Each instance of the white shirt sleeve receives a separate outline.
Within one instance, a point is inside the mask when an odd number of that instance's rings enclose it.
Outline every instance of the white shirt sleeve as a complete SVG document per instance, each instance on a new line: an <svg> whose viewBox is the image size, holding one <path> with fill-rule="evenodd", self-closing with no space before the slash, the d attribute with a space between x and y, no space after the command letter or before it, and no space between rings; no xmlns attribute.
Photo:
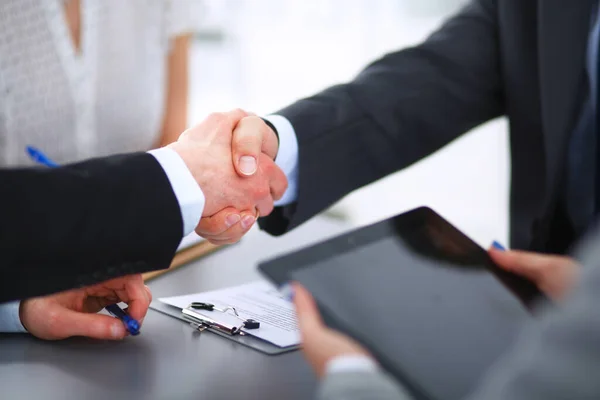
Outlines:
<svg viewBox="0 0 600 400"><path fill-rule="evenodd" d="M354 372L373 372L378 370L378 364L371 358L364 355L343 355L335 358L329 361L326 366L326 375L341 373Z"/></svg>
<svg viewBox="0 0 600 400"><path fill-rule="evenodd" d="M19 312L20 302L15 300L14 302L0 304L0 332L27 332L23 326L20 320Z"/></svg>
<svg viewBox="0 0 600 400"><path fill-rule="evenodd" d="M167 148L161 148L147 152L155 157L165 172L169 180L180 207L181 214L183 222L183 237L194 231L201 218L205 203L205 197L201 189L182 159L174 150Z"/></svg>
<svg viewBox="0 0 600 400"><path fill-rule="evenodd" d="M285 117L277 115L271 115L264 118L273 124L277 130L279 138L279 150L275 162L285 174L288 181L288 187L282 198L275 202L275 206L282 206L290 204L296 201L298 188L298 143L295 131L292 125Z"/></svg>

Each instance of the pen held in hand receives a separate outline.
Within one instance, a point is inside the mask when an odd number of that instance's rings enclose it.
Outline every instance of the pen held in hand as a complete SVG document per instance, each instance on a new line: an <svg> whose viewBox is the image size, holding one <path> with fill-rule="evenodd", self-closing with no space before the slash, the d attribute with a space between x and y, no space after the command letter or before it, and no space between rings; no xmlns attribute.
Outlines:
<svg viewBox="0 0 600 400"><path fill-rule="evenodd" d="M105 309L113 316L121 320L127 330L132 336L137 336L140 332L140 325L138 321L134 319L130 316L116 304L113 304L105 307Z"/></svg>
<svg viewBox="0 0 600 400"><path fill-rule="evenodd" d="M131 317L116 304L112 304L104 308L113 316L121 320L129 333L133 336L139 335L140 323ZM26 151L30 158L37 163L51 168L58 167L58 164L53 161L40 150L32 146L27 146Z"/></svg>

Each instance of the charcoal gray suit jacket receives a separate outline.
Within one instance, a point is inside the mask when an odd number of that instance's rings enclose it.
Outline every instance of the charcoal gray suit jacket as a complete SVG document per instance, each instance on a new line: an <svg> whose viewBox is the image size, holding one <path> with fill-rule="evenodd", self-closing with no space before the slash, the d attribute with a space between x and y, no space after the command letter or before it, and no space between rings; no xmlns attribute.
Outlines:
<svg viewBox="0 0 600 400"><path fill-rule="evenodd" d="M506 115L510 121L511 171L510 222L511 247L547 252L565 252L581 233L572 231L565 220L560 202L569 139L574 130L588 93L585 64L588 39L591 28L594 0L474 0L421 45L390 54L370 65L351 82L332 87L311 97L299 101L277 112L292 122L299 141L299 162L298 199L294 204L276 209L274 213L260 221L262 228L273 234L281 234L297 226L354 190L401 169L429 155L473 128L495 117Z"/></svg>

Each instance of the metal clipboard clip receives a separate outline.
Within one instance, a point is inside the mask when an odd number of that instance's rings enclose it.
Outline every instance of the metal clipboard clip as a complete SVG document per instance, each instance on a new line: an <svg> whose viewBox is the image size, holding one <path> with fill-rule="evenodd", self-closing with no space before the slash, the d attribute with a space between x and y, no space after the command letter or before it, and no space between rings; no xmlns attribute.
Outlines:
<svg viewBox="0 0 600 400"><path fill-rule="evenodd" d="M219 322L188 308L184 308L182 311L184 319L188 320L192 325L196 329L201 332L207 329L211 329L231 335L244 334L243 331L241 331L239 326L235 326L224 323Z"/></svg>
<svg viewBox="0 0 600 400"><path fill-rule="evenodd" d="M242 329L257 329L261 326L259 322L251 319L245 319L241 318L234 307L229 306L223 309L216 308L213 304L207 303L193 303L186 308L182 309L183 317L191 323L195 329L201 332L207 329L210 329L225 333L229 335L245 335ZM232 311L234 316L242 322L238 325L225 323L216 320L198 312L195 310L216 311L224 313L228 311Z"/></svg>

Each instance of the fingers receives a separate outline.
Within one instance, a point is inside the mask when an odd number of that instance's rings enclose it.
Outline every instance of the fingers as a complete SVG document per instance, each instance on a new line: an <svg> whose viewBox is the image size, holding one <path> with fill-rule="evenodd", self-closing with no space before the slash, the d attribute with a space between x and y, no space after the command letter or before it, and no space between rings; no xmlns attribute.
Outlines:
<svg viewBox="0 0 600 400"><path fill-rule="evenodd" d="M258 162L260 154L263 153L274 160L276 156L278 146L277 139L273 131L258 117L251 116L240 121L233 133L232 144L232 155L235 168L238 173L242 176L249 176L254 174L258 168Z"/></svg>
<svg viewBox="0 0 600 400"><path fill-rule="evenodd" d="M153 297L150 289L148 286L144 285L144 287L149 304L153 303L152 302ZM138 320L140 327L144 324L143 323L145 317L142 318Z"/></svg>
<svg viewBox="0 0 600 400"><path fill-rule="evenodd" d="M242 119L248 116L249 114L243 110L239 109L235 109L223 114L226 116L221 123L221 128L227 132L233 132L236 127Z"/></svg>
<svg viewBox="0 0 600 400"><path fill-rule="evenodd" d="M503 251L493 248L488 251L491 257L501 268L527 278L537 283L542 278L544 273L551 268L567 263L572 263L571 259L567 257L512 250L510 251Z"/></svg>
<svg viewBox="0 0 600 400"><path fill-rule="evenodd" d="M199 232L197 229L197 233L215 245L222 245L236 243L249 231L254 224L257 217L255 212L245 211L240 214L240 221L232 226L227 228L223 216L220 212L211 217L206 217L213 220L205 222L201 221L202 228Z"/></svg>
<svg viewBox="0 0 600 400"><path fill-rule="evenodd" d="M204 238L215 237L223 234L232 227L240 222L242 218L241 214L233 207L228 207L211 216L202 218L196 229L196 233Z"/></svg>
<svg viewBox="0 0 600 400"><path fill-rule="evenodd" d="M73 309L74 303L78 303L83 293L80 289L45 297L29 299L22 302L20 312L21 321L30 333L39 338L47 340L59 340L74 336L82 336L110 340L120 340L126 336L126 329L121 321L110 316L86 312L81 310Z"/></svg>
<svg viewBox="0 0 600 400"><path fill-rule="evenodd" d="M96 313L100 311L107 306L120 302L119 296L108 296L106 297L90 297L86 298L84 303L85 307L81 311L88 313Z"/></svg>
<svg viewBox="0 0 600 400"><path fill-rule="evenodd" d="M308 336L325 328L316 304L311 294L301 285L297 283L293 283L294 297L294 302L299 326L303 337Z"/></svg>
<svg viewBox="0 0 600 400"><path fill-rule="evenodd" d="M148 296L148 291L143 281L142 276L138 274L139 275L128 276L125 285L126 296L122 296L120 300L128 304L128 312L130 316L138 321L144 319L148 310L151 300L151 296Z"/></svg>
<svg viewBox="0 0 600 400"><path fill-rule="evenodd" d="M125 337L127 333L123 323L119 320L110 316L99 314L89 314L57 306L51 311L52 317L50 320L50 325L42 336L38 335L36 336L46 339L61 339L74 336L82 336L105 340L119 340Z"/></svg>
<svg viewBox="0 0 600 400"><path fill-rule="evenodd" d="M272 197L274 201L281 199L287 190L288 184L287 178L283 171L277 166L271 169L270 177L269 175L270 192ZM261 215L265 216L269 214L262 214Z"/></svg>
<svg viewBox="0 0 600 400"><path fill-rule="evenodd" d="M218 137L229 145L231 144L231 135L238 123L249 114L239 108L228 112L218 112L209 114L201 123L186 130L181 134L177 142L167 146L179 152L185 150L186 146L178 146L178 142L187 141L196 142L200 142L209 137L213 138Z"/></svg>
<svg viewBox="0 0 600 400"><path fill-rule="evenodd" d="M99 339L115 340L122 339L128 334L122 321L111 316L96 313L107 305L122 301L128 304L128 311L131 317L141 322L145 316L152 298L150 289L143 284L142 276L137 274L104 282L84 288L62 292L54 295L26 300L20 306L21 319L30 333L42 339L55 340L75 336L84 336Z"/></svg>
<svg viewBox="0 0 600 400"><path fill-rule="evenodd" d="M271 160L266 155L261 155L259 159L260 161L260 183L254 184L256 188L261 188L255 191L256 204L255 206L259 211L261 216L267 216L273 211L274 205L274 201L280 199L284 194L287 189L287 178L281 169ZM250 179L248 182L252 182Z"/></svg>
<svg viewBox="0 0 600 400"><path fill-rule="evenodd" d="M148 286L144 285L144 289L145 289L149 304L150 303L151 303L153 299L153 297L150 288Z"/></svg>
<svg viewBox="0 0 600 400"><path fill-rule="evenodd" d="M540 254L520 251L508 251L504 252L496 249L490 249L489 253L491 258L503 269L524 277L535 283L538 288L552 299L559 301L569 294L578 282L581 266L574 260L568 257L562 256Z"/></svg>
<svg viewBox="0 0 600 400"><path fill-rule="evenodd" d="M263 216L267 216L268 215L273 211L274 207L274 201L270 193L269 192L268 196L264 197L256 203L256 208L258 211L259 215Z"/></svg>

